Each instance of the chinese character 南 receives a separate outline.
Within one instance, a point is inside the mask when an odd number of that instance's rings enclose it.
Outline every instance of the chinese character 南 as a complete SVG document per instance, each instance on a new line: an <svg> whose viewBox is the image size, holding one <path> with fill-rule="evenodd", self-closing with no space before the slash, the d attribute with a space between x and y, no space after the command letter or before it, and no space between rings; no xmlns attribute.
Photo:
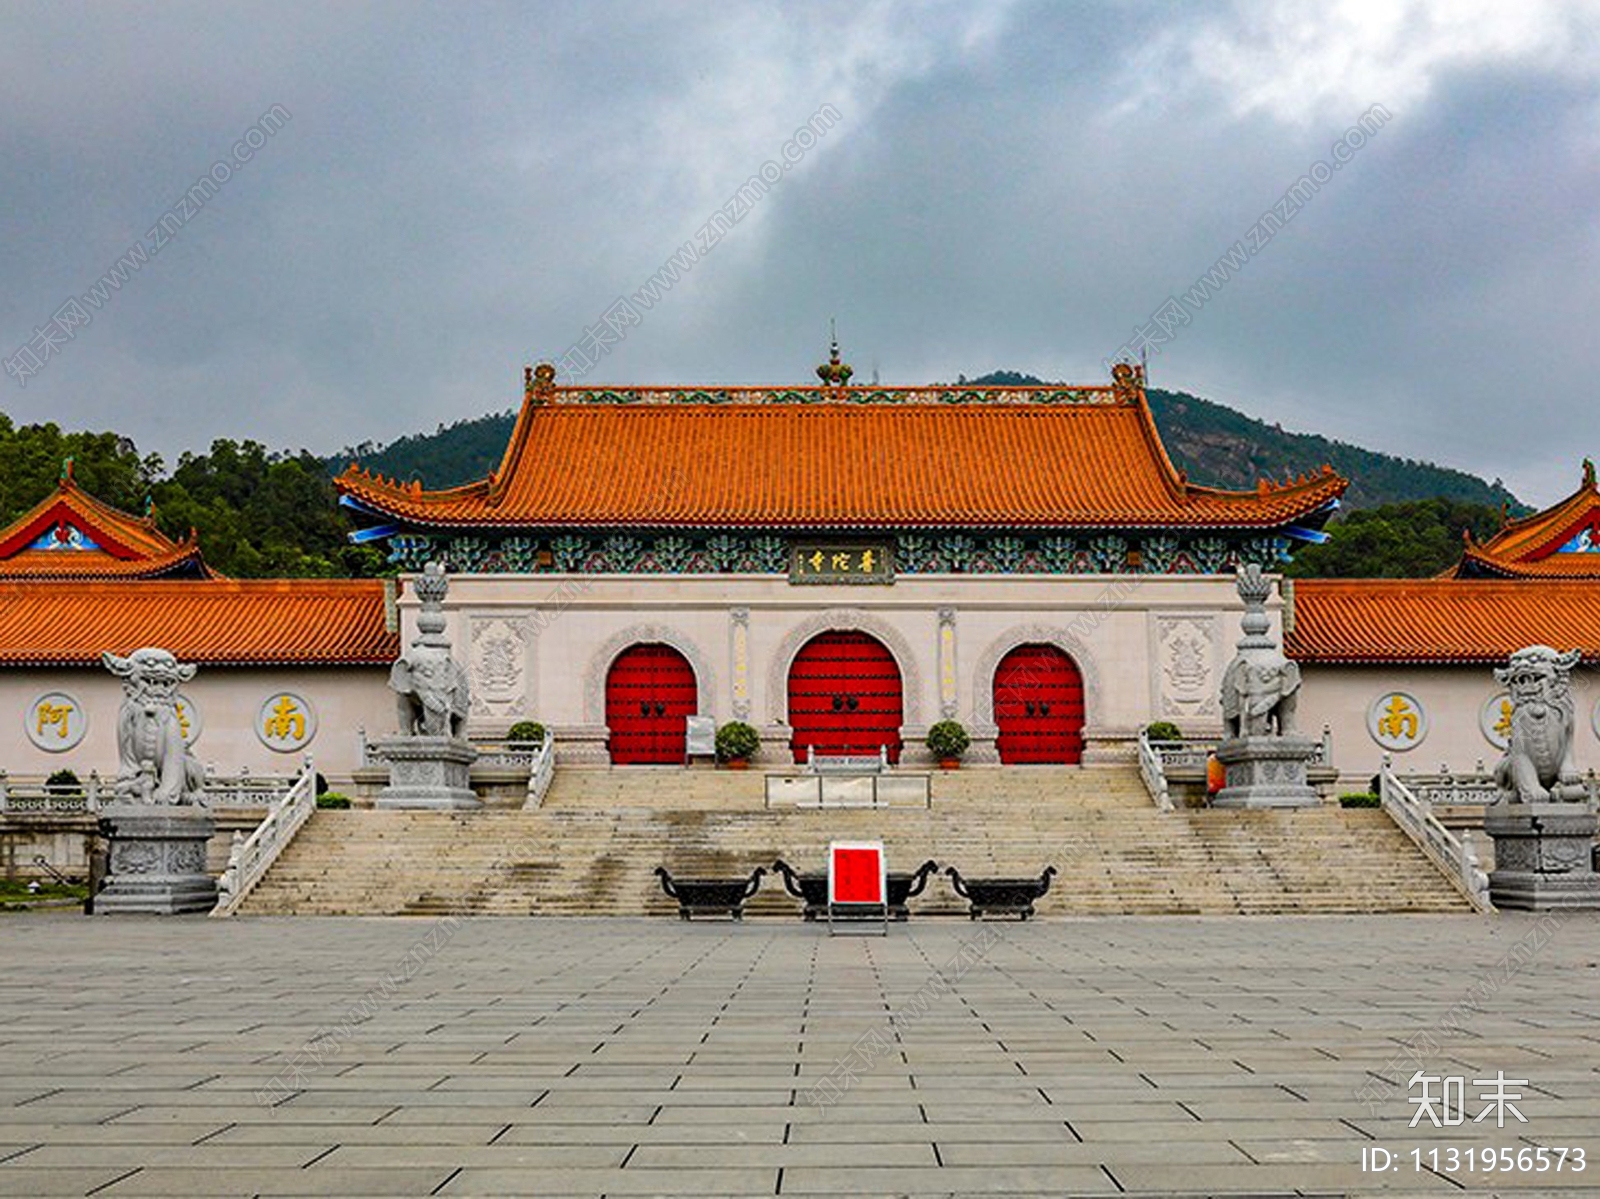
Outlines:
<svg viewBox="0 0 1600 1199"><path fill-rule="evenodd" d="M274 706L265 724L265 735L269 738L277 740L293 739L300 740L305 736L305 718L291 696L282 695Z"/></svg>
<svg viewBox="0 0 1600 1199"><path fill-rule="evenodd" d="M1385 736L1410 740L1415 739L1418 732L1418 717L1406 699L1400 695L1392 695L1384 710L1384 714L1378 724L1378 731Z"/></svg>

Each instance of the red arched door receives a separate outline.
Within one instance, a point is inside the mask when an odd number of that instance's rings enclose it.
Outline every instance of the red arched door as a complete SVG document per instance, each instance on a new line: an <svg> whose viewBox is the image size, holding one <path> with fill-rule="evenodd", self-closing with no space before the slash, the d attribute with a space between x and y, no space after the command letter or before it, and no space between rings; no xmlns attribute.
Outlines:
<svg viewBox="0 0 1600 1199"><path fill-rule="evenodd" d="M697 685L692 667L678 650L663 644L637 644L622 652L611 665L606 682L606 715L612 764L684 764L687 715L698 714Z"/></svg>
<svg viewBox="0 0 1600 1199"><path fill-rule="evenodd" d="M994 679L994 712L999 731L997 746L1002 764L1033 763L1078 764L1082 759L1085 709L1082 677L1074 661L1060 649L1049 645L1022 645L1009 652L998 666Z"/></svg>
<svg viewBox="0 0 1600 1199"><path fill-rule="evenodd" d="M793 731L792 747L796 762L805 762L808 747L814 746L819 755L877 755L881 746L887 746L890 762L898 762L901 747L902 685L898 666L887 647L866 633L835 631L818 635L803 647L791 665L788 682L789 718Z"/></svg>

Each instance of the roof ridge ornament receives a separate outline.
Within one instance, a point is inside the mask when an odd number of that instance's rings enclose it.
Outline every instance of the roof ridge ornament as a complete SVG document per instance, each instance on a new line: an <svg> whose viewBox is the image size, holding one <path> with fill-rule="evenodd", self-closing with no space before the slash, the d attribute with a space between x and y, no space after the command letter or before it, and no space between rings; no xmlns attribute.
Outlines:
<svg viewBox="0 0 1600 1199"><path fill-rule="evenodd" d="M59 486L64 489L75 484L74 473L74 457L69 455L63 458L58 480Z"/></svg>
<svg viewBox="0 0 1600 1199"><path fill-rule="evenodd" d="M1118 362L1112 368L1112 384L1116 402L1128 404L1135 403L1144 390L1144 370L1142 366L1129 362Z"/></svg>
<svg viewBox="0 0 1600 1199"><path fill-rule="evenodd" d="M537 405L553 400L556 388L556 367L548 361L542 361L535 366L524 368L524 402L530 404Z"/></svg>
<svg viewBox="0 0 1600 1199"><path fill-rule="evenodd" d="M825 387L835 386L842 387L847 386L854 372L852 367L842 362L835 321L830 317L830 329L831 345L829 362L816 367L816 373Z"/></svg>
<svg viewBox="0 0 1600 1199"><path fill-rule="evenodd" d="M1584 457L1583 462L1583 483L1586 488L1593 490L1597 489L1596 468L1593 458Z"/></svg>

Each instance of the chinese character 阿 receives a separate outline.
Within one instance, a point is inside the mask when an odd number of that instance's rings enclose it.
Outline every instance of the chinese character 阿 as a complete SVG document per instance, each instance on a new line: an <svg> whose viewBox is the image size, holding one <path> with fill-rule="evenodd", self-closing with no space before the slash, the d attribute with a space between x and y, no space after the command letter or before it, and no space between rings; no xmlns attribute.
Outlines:
<svg viewBox="0 0 1600 1199"><path fill-rule="evenodd" d="M1378 731L1382 735L1400 739L1415 740L1418 730L1418 717L1405 698L1399 695L1392 695L1378 724Z"/></svg>
<svg viewBox="0 0 1600 1199"><path fill-rule="evenodd" d="M55 726L60 739L65 740L69 734L69 718L73 709L71 704L55 704L41 701L37 710L37 733L43 735L47 727Z"/></svg>
<svg viewBox="0 0 1600 1199"><path fill-rule="evenodd" d="M265 736L275 740L293 739L298 741L304 737L305 718L292 698L286 694L279 698L265 724Z"/></svg>

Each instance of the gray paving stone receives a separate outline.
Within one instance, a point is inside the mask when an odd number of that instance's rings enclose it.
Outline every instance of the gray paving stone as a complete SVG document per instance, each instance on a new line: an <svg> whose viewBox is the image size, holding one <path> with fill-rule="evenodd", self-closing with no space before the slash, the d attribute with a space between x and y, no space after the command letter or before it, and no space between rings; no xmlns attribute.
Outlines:
<svg viewBox="0 0 1600 1199"><path fill-rule="evenodd" d="M433 926L429 920L84 921L63 916L1 917L0 1159L0 1194L375 1194L774 1194L839 1193L1157 1193L1327 1192L1444 1194L1457 1184L1428 1174L1361 1175L1364 1146L1499 1145L1510 1130L1408 1128L1405 1049L1469 992L1479 1007L1423 1057L1430 1072L1529 1078L1518 1144L1586 1145L1593 1173L1561 1176L1457 1175L1469 1191L1597 1193L1600 1110L1600 921L1570 922L1509 979L1497 965L1533 922L1511 914L1497 918L1090 920L1000 926L982 961L913 1019L903 1006L973 933L964 922L915 921L884 939L834 940L794 921L682 927L677 921L465 920L436 958L353 1025L340 1021ZM841 1097L821 1107L812 1102L840 1062L856 1061ZM1357 1094L1381 1077L1392 1090L1379 1100ZM871 1065L854 1058L858 1044L881 1045Z"/></svg>

